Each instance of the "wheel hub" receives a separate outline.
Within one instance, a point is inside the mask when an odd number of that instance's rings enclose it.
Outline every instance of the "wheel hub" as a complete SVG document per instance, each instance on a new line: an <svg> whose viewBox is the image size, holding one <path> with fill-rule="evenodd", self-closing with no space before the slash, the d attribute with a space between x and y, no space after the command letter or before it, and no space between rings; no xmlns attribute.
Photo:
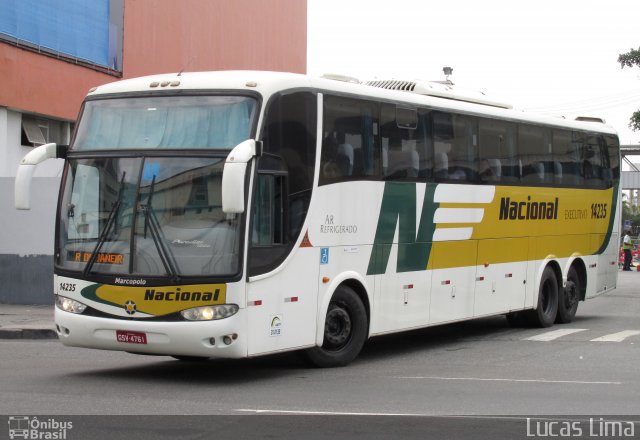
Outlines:
<svg viewBox="0 0 640 440"><path fill-rule="evenodd" d="M348 341L351 334L352 324L351 319L347 311L340 307L335 307L327 313L327 317L325 325L325 339L331 346L338 347L343 345Z"/></svg>

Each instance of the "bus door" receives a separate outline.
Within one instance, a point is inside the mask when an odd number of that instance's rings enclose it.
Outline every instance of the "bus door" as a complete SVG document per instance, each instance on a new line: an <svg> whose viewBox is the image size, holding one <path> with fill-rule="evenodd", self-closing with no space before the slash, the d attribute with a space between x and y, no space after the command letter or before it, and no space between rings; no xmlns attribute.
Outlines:
<svg viewBox="0 0 640 440"><path fill-rule="evenodd" d="M285 172L269 171L259 171L255 188L248 263L249 281L247 285L248 340L248 356L298 347L308 346L315 343L316 334L317 292L316 284L319 274L317 250L307 245L304 239L296 248L299 227L293 225L291 205L296 201L287 191L290 187L287 183L288 176Z"/></svg>
<svg viewBox="0 0 640 440"><path fill-rule="evenodd" d="M317 249L311 248L298 248L292 252L291 258L287 262L285 268L270 276L258 279L251 279L247 284L248 346L248 356L313 345L316 339L317 291L315 281L319 275Z"/></svg>

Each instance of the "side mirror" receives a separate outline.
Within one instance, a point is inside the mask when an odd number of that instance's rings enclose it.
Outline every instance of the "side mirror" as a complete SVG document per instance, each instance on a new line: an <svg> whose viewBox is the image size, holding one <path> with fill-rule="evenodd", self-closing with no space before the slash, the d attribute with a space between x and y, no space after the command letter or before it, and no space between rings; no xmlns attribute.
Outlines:
<svg viewBox="0 0 640 440"><path fill-rule="evenodd" d="M23 210L30 210L30 186L33 174L37 165L45 160L53 158L65 158L68 146L49 143L35 148L24 156L18 168L15 181L14 192L14 204L16 209Z"/></svg>
<svg viewBox="0 0 640 440"><path fill-rule="evenodd" d="M222 209L224 213L231 214L236 214L243 213L245 209L245 179L248 162L260 152L261 147L261 143L251 139L236 145L228 156L225 162L222 179Z"/></svg>

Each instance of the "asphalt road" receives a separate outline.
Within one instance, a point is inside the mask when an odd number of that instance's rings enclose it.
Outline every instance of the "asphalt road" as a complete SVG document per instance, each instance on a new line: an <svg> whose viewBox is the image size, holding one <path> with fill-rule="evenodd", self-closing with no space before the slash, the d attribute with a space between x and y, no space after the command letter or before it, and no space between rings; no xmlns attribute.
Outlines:
<svg viewBox="0 0 640 440"><path fill-rule="evenodd" d="M302 438L318 438L344 424L348 437L385 438L385 427L403 432L398 438L424 438L428 431L437 439L454 429L458 438L499 438L495 431L527 434L526 418L560 421L550 429L565 426L563 420L584 423L583 435L589 433L586 425L591 417L608 419L631 420L640 413L640 272L620 273L618 290L580 304L575 322L546 329L509 328L503 316L370 339L359 359L346 368L310 369L295 353L245 360L217 360L191 364L167 358L68 348L55 341L1 341L0 414L73 416L88 415L223 415L236 417L197 418L193 426L207 419L231 432L240 429L263 433L274 432L267 437L281 437L283 425L290 438L300 438L300 431L308 434ZM160 418L148 425L149 438L162 438L154 429L171 419ZM529 428L548 429L549 424L530 424ZM640 425L635 424L634 438L640 438ZM88 420L79 418L76 428ZM95 423L87 423L88 429L96 429ZM132 423L143 418L126 418ZM196 428L193 438L200 438ZM249 428L258 424L258 431Z"/></svg>

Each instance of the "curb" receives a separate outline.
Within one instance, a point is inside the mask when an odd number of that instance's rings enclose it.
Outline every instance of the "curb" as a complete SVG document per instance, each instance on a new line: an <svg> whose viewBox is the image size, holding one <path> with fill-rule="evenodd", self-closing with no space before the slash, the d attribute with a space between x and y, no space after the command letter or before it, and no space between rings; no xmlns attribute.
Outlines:
<svg viewBox="0 0 640 440"><path fill-rule="evenodd" d="M58 337L56 331L52 329L22 328L0 328L0 340L28 340L57 339Z"/></svg>

